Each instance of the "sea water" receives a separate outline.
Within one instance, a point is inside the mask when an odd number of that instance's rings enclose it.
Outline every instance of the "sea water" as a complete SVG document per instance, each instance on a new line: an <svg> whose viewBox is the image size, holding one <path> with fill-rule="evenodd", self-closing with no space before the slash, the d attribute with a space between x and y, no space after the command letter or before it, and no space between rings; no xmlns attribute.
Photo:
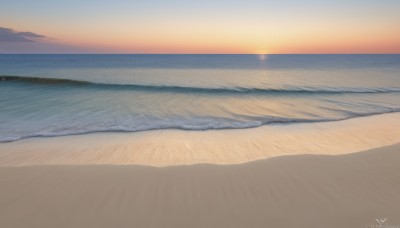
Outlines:
<svg viewBox="0 0 400 228"><path fill-rule="evenodd" d="M271 124L293 124L307 122L337 121L364 116L400 111L400 55L0 55L0 142L8 142L30 137L71 135L98 132L131 132L161 129L174 129L195 130L251 128Z"/></svg>

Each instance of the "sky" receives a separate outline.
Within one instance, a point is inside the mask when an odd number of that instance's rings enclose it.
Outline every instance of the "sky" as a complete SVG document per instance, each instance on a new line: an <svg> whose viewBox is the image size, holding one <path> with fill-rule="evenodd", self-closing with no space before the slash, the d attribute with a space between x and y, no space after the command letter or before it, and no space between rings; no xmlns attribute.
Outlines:
<svg viewBox="0 0 400 228"><path fill-rule="evenodd" d="M0 53L180 53L253 54L308 53L400 53L400 0L395 0L273 0L144 0L140 1L130 0L0 0Z"/></svg>

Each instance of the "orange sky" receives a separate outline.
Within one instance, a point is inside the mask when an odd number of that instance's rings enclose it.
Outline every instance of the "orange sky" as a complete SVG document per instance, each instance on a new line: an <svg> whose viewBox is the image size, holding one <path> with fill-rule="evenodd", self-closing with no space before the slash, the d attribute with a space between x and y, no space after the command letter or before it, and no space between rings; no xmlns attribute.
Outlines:
<svg viewBox="0 0 400 228"><path fill-rule="evenodd" d="M98 1L88 0L83 3L73 0L63 3L46 0L28 3L23 6L16 1L9 1L2 5L0 12L2 24L0 27L10 28L16 31L28 31L47 36L41 43L50 43L54 46L48 50L57 52L57 45L84 52L121 53L247 53L251 54L270 53L400 53L400 1L387 0L377 1L350 0L346 1L321 1L309 0L303 1L285 0L281 2L252 0L246 1L227 1L215 2L209 0L188 2L176 0L167 2L158 0L140 2L119 0L113 1ZM28 44L12 45L20 51L34 52L36 49L30 49ZM0 41L0 48L8 50L6 45Z"/></svg>

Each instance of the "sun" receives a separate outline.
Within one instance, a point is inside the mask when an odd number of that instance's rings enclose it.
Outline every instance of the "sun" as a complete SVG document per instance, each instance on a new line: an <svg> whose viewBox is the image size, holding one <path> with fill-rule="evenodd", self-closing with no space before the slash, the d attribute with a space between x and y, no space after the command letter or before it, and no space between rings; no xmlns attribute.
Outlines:
<svg viewBox="0 0 400 228"><path fill-rule="evenodd" d="M265 61L268 57L268 53L266 49L265 48L261 48L259 49L255 52L258 57L259 60L261 61Z"/></svg>
<svg viewBox="0 0 400 228"><path fill-rule="evenodd" d="M258 54L258 57L260 61L265 61L267 58L267 54Z"/></svg>

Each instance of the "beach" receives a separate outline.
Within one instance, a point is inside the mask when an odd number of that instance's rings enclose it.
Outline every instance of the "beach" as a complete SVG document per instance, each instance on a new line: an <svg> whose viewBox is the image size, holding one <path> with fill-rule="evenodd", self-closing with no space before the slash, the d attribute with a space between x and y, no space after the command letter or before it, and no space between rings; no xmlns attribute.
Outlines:
<svg viewBox="0 0 400 228"><path fill-rule="evenodd" d="M333 122L301 124L293 126L279 125L271 129L265 128L196 132L188 131L94 134L48 138L35 138L0 144L0 227L32 228L57 227L364 227L376 224L375 218L387 218L387 224L400 225L399 209L400 201L400 143L400 135L398 123L399 114L394 113ZM254 136L265 137L264 143L256 147L251 140ZM271 142L281 146L278 151ZM280 136L278 129L286 133ZM182 143L191 145L181 148ZM184 152L192 155L185 158ZM274 134L271 141L266 140Z"/></svg>
<svg viewBox="0 0 400 228"><path fill-rule="evenodd" d="M83 1L15 1L1 1L0 48L0 228L400 228L400 0L363 1L359 0L333 1L296 0L273 1L244 0L232 1L127 1L123 0Z"/></svg>
<svg viewBox="0 0 400 228"><path fill-rule="evenodd" d="M283 156L237 165L211 165L203 164L187 166L154 167L135 165L104 165L4 167L0 168L0 227L143 227L364 227L377 224L375 218L387 218L387 224L400 225L399 209L400 199L400 145L396 145L352 154L332 156L322 155L303 155Z"/></svg>
<svg viewBox="0 0 400 228"><path fill-rule="evenodd" d="M390 145L400 142L400 113L383 114L349 119L349 120L313 123L269 125L257 128L230 130L189 131L181 130L163 130L128 133L102 133L56 137L38 137L0 144L0 166L58 165L83 165L102 164L125 165L140 165L161 167L168 166L202 164L217 164L224 165L237 164L279 156L306 154L329 155L337 155L357 152Z"/></svg>

